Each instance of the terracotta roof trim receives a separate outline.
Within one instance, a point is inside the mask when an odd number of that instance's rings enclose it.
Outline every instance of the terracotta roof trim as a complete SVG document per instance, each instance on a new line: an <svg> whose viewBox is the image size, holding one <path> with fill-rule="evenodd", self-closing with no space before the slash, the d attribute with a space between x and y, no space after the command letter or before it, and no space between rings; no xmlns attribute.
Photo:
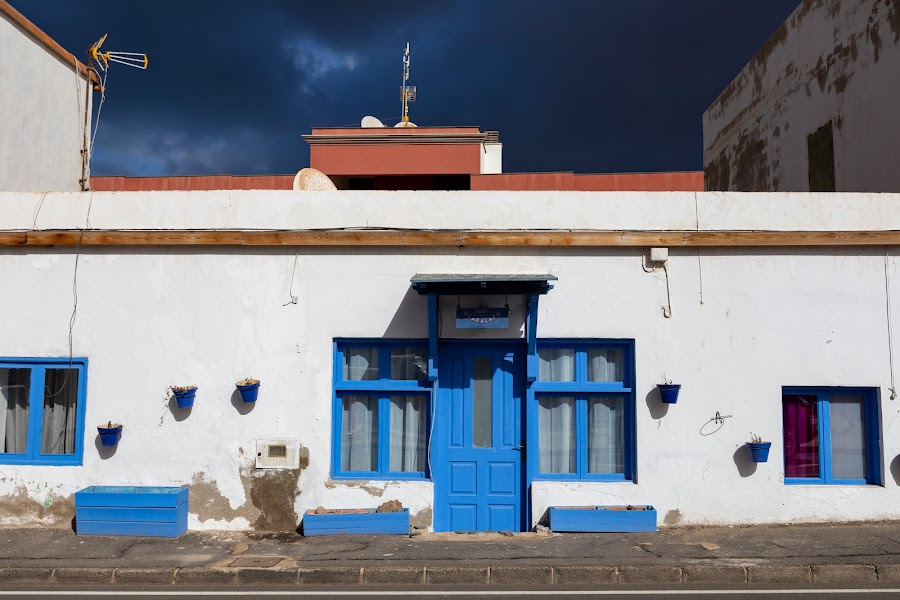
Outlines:
<svg viewBox="0 0 900 600"><path fill-rule="evenodd" d="M485 139L485 133L451 133L431 134L426 133L422 134L368 134L364 135L346 134L331 135L323 134L302 135L301 137L310 145L371 144L377 145L408 144L476 144L483 143Z"/></svg>
<svg viewBox="0 0 900 600"><path fill-rule="evenodd" d="M18 26L65 63L74 66L83 77L89 78L92 83L99 84L99 77L95 73L77 59L74 54L68 51L20 13L5 0L0 0L0 12L6 15Z"/></svg>

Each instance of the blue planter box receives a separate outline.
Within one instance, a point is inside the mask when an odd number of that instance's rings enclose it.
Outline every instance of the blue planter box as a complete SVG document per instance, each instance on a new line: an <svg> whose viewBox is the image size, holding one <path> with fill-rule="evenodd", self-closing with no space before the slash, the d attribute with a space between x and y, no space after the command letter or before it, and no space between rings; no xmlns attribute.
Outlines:
<svg viewBox="0 0 900 600"><path fill-rule="evenodd" d="M116 486L91 486L75 493L76 531L78 535L143 536L155 537L176 537L187 531L188 501L188 489L180 487Z"/></svg>
<svg viewBox="0 0 900 600"><path fill-rule="evenodd" d="M390 512L378 513L373 509L337 511L323 514L316 514L314 510L307 511L303 519L303 532L305 536L347 534L409 534L409 509L404 509L400 512Z"/></svg>
<svg viewBox="0 0 900 600"><path fill-rule="evenodd" d="M640 532L657 531L657 511L651 506L633 506L631 511L625 506L592 506L588 507L549 507L550 529L555 532Z"/></svg>

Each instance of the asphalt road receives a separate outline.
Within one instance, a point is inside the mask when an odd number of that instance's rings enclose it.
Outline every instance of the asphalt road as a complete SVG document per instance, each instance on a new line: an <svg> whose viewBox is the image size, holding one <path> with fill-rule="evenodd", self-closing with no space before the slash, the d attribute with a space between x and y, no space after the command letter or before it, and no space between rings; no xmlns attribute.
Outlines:
<svg viewBox="0 0 900 600"><path fill-rule="evenodd" d="M255 588L228 586L170 586L117 588L113 586L94 588L84 586L62 589L58 587L7 588L0 590L0 600L32 600L36 598L60 599L94 597L110 597L140 600L157 600L164 597L199 598L218 600L231 600L236 597L313 600L396 598L410 598L466 600L482 600L504 598L548 599L582 598L613 599L617 598L661 600L687 598L700 598L704 600L761 600L765 599L822 600L829 598L858 600L895 599L900 598L900 588L884 586L832 588L806 586L752 587L745 584L728 589L723 586L709 587L680 586L672 589L654 589L646 587L619 586L602 589L583 587L540 589L518 589L513 587L464 589L459 587L395 588L355 586L343 589L335 587L299 590L295 588L275 587Z"/></svg>

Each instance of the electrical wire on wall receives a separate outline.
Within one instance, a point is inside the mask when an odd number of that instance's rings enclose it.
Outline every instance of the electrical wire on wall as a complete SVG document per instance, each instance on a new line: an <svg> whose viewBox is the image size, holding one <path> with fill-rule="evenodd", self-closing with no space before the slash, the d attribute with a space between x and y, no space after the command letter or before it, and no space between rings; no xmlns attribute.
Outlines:
<svg viewBox="0 0 900 600"><path fill-rule="evenodd" d="M74 344L73 333L77 315L78 301L78 292L77 288L78 272L80 261L80 249L86 229L90 227L90 216L93 198L93 192L90 192L89 201L84 225L81 229L76 247L75 261L74 265L72 285L73 307L69 320L67 340L69 357L67 370L58 391L51 393L45 389L45 398L51 398L61 394L66 390L66 386L71 372L74 359Z"/></svg>
<svg viewBox="0 0 900 600"><path fill-rule="evenodd" d="M897 396L893 354L893 337L890 282L889 249L886 245L884 259L885 282L886 300L886 308L887 330L889 357L890 385L889 389L891 393L890 399L895 400Z"/></svg>
<svg viewBox="0 0 900 600"><path fill-rule="evenodd" d="M665 263L662 267L665 274L667 297L667 307L662 307L664 318L672 318L672 308L669 277L667 266Z"/></svg>
<svg viewBox="0 0 900 600"><path fill-rule="evenodd" d="M432 444L436 415L438 388L437 381L432 382L432 389L430 401L430 408L431 414L427 445L427 463L429 476L434 477L432 466L431 456ZM440 305L440 294L435 297L436 303L436 310L438 322L438 332L437 337L440 339L442 319ZM426 364L426 372L427 370L427 362Z"/></svg>
<svg viewBox="0 0 900 600"><path fill-rule="evenodd" d="M82 191L86 190L89 186L87 185L88 171L87 163L88 159L87 153L89 153L87 132L88 104L91 84L90 75L91 70L87 69L85 73L86 77L85 86L85 104L82 108L80 85L81 77L78 67L78 60L73 53L73 69L75 76L75 86L77 115L81 136L82 169L81 178L81 187Z"/></svg>
<svg viewBox="0 0 900 600"><path fill-rule="evenodd" d="M88 172L90 172L94 154L93 150L96 137L99 128L101 112L105 101L105 95L107 80L109 72L107 69L102 76L100 87L101 97L98 106L94 126L94 130L91 136L90 143L88 150ZM100 79L100 74L91 66L91 70L97 74Z"/></svg>
<svg viewBox="0 0 900 600"><path fill-rule="evenodd" d="M284 303L283 306L287 306L293 304L298 304L298 297L293 294L293 286L295 275L299 254L299 252L296 252L294 257L293 264L291 271L291 277L289 287L289 295L288 302Z"/></svg>

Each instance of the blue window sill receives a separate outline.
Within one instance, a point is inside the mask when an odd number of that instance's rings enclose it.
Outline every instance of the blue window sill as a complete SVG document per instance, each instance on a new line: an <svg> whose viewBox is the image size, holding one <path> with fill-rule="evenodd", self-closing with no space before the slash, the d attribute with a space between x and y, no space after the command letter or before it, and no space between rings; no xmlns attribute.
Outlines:
<svg viewBox="0 0 900 600"><path fill-rule="evenodd" d="M826 481L821 478L784 478L784 485L804 485L827 486L875 486L877 485L862 479L844 480L834 480Z"/></svg>
<svg viewBox="0 0 900 600"><path fill-rule="evenodd" d="M373 472L353 472L349 473L333 473L330 477L334 480L340 480L347 481L349 480L360 481L431 481L431 479L421 472L409 472L381 474Z"/></svg>
<svg viewBox="0 0 900 600"><path fill-rule="evenodd" d="M0 454L0 465L22 465L45 466L81 466L83 461L82 456L76 455L45 455L34 457L22 454Z"/></svg>
<svg viewBox="0 0 900 600"><path fill-rule="evenodd" d="M534 481L556 481L561 483L576 482L631 482L632 480L626 478L624 474L595 474L581 475L569 473L551 473L547 474L535 474Z"/></svg>

